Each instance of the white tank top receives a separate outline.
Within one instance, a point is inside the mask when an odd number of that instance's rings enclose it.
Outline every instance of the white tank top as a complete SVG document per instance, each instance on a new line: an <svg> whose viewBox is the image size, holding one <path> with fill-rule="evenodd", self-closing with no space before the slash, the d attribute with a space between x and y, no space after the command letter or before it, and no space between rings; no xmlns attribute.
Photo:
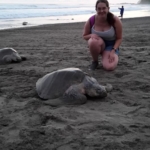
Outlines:
<svg viewBox="0 0 150 150"><path fill-rule="evenodd" d="M105 31L97 31L94 29L94 25L91 29L91 33L94 34L98 35L100 37L105 40L111 41L116 39L116 35L114 27L112 25L111 28L109 30Z"/></svg>

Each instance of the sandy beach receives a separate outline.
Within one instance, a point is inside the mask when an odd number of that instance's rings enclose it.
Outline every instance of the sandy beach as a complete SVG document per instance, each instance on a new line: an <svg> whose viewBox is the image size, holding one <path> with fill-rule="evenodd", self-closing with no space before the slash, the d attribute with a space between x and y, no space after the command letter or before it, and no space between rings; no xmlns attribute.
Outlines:
<svg viewBox="0 0 150 150"><path fill-rule="evenodd" d="M93 71L89 71L88 68L91 62L91 57L88 52L87 43L82 38L82 30L85 23L79 23L57 24L46 25L16 29L0 30L0 48L11 47L17 50L19 54L26 56L28 60L19 63L0 65L0 150L150 150L150 33L150 17L144 17L142 18L134 18L122 20L123 28L123 41L120 47L119 62L117 69L110 72L103 70L101 64L98 70ZM103 85L109 83L113 85L113 90L106 98L97 100L88 100L86 104L77 106L69 106L53 107L43 104L36 92L35 87L36 81L41 77L48 73L58 69L68 68L66 67L76 67L81 69L98 80L99 83Z"/></svg>

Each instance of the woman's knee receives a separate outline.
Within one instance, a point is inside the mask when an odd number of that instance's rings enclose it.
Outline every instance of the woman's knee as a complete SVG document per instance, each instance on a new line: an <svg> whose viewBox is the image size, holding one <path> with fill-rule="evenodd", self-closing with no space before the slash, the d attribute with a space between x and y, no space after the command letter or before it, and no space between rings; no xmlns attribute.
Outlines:
<svg viewBox="0 0 150 150"><path fill-rule="evenodd" d="M117 68L117 64L113 63L104 63L102 64L104 69L108 71L112 71L115 70L116 66Z"/></svg>
<svg viewBox="0 0 150 150"><path fill-rule="evenodd" d="M104 44L103 40L101 38L97 39L95 38L91 38L88 40L88 44L90 48L94 47L98 47Z"/></svg>
<svg viewBox="0 0 150 150"><path fill-rule="evenodd" d="M109 59L103 59L102 64L104 69L110 71L114 70L117 66L118 62L118 58L116 57L114 61L115 62L109 62Z"/></svg>

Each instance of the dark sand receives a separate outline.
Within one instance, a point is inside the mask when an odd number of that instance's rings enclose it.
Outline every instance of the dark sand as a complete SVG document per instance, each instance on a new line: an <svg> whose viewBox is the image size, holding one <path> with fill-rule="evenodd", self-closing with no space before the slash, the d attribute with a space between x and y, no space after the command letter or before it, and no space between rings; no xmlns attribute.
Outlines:
<svg viewBox="0 0 150 150"><path fill-rule="evenodd" d="M63 24L51 25L46 25L35 27L7 30L0 31L0 48L8 47L12 47L22 54L26 56L27 60L17 64L0 65L0 150L150 150L150 18L138 18L134 19L125 19L122 21L123 25L123 41L120 49L119 64L116 70L111 72L105 71L101 68L93 72L87 69L91 62L91 58L88 52L86 41L82 40L82 31L84 23ZM115 89L105 99L95 100L89 100L86 104L78 106L64 106L56 108L50 106L44 105L37 95L35 89L36 81L45 74L58 69L66 68L67 67L78 67L94 77L102 84L111 83Z"/></svg>

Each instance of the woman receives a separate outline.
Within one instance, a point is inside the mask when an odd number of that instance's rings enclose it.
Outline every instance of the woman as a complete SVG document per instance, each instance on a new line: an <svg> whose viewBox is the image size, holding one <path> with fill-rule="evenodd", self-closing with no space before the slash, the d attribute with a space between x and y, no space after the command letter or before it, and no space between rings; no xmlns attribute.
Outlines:
<svg viewBox="0 0 150 150"><path fill-rule="evenodd" d="M109 12L109 4L107 0L97 0L96 5L96 10L97 14L88 19L88 20L85 24L83 34L83 38L88 41L88 45L91 55L93 59L92 63L90 67L91 70L95 70L98 66L98 57L100 53L102 56L102 64L104 69L109 70L113 70L117 67L118 61L118 59L119 47L122 41L122 25L120 19L116 16ZM93 24L91 23L93 19L94 19L94 23Z"/></svg>

